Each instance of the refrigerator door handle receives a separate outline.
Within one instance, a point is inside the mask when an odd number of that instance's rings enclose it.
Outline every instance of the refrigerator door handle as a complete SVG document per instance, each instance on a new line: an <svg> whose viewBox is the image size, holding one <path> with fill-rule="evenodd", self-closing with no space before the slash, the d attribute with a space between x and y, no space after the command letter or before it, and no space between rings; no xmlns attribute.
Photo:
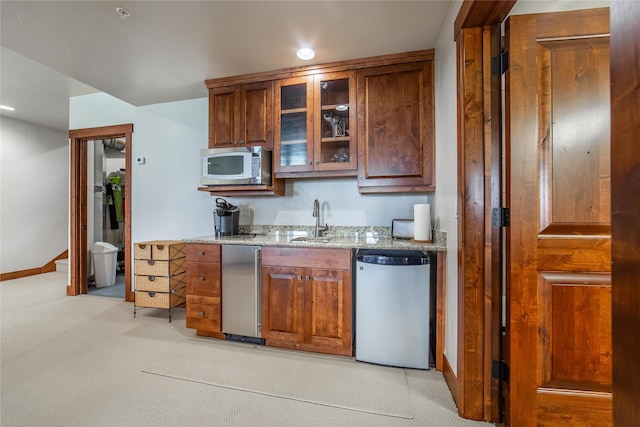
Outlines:
<svg viewBox="0 0 640 427"><path fill-rule="evenodd" d="M256 322L257 322L256 327L257 336L260 337L261 335L261 307L262 301L261 294L261 249L259 248L254 251L254 283L255 289L254 310Z"/></svg>

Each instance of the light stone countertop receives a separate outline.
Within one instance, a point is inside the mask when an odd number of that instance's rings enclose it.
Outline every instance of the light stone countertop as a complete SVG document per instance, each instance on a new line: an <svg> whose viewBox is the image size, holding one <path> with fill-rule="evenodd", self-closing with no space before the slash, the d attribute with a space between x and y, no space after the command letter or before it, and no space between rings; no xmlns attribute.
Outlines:
<svg viewBox="0 0 640 427"><path fill-rule="evenodd" d="M323 234L322 241L293 241L294 238L304 236L313 236L314 227L302 226L240 226L240 235L228 236L218 236L212 235L183 239L187 243L214 244L249 245L262 246L279 246L309 248L384 249L407 250L420 250L428 252L439 251L446 251L446 233L434 230L432 242L421 242L410 240L404 240L391 238L390 227L331 227L329 231Z"/></svg>

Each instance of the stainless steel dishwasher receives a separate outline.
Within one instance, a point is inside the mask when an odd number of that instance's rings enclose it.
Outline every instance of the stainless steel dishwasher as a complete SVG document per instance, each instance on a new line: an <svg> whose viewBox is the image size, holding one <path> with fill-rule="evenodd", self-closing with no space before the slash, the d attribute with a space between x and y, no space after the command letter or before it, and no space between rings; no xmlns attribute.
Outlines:
<svg viewBox="0 0 640 427"><path fill-rule="evenodd" d="M222 330L228 340L247 342L258 344L264 344L264 339L261 338L261 247L257 246L237 245L222 245L221 261L222 277Z"/></svg>
<svg viewBox="0 0 640 427"><path fill-rule="evenodd" d="M429 369L430 327L430 257L420 251L365 249L358 251L356 258L356 295L355 302L356 320L355 324L356 360L391 366L422 369Z"/></svg>

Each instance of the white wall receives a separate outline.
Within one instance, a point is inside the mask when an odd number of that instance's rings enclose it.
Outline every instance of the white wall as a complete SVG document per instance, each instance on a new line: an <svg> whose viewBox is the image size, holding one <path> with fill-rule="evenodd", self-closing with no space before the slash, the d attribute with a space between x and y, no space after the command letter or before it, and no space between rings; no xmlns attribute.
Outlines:
<svg viewBox="0 0 640 427"><path fill-rule="evenodd" d="M439 228L447 233L445 332L444 352L454 373L457 373L458 335L458 277L457 186L457 118L456 95L457 91L456 76L456 45L454 40L453 25L462 1L453 1L450 6L436 45L435 66L436 126L436 188L435 221L439 224Z"/></svg>
<svg viewBox="0 0 640 427"><path fill-rule="evenodd" d="M41 267L67 249L68 238L69 172L69 158L68 135L63 132L8 118L3 116L0 125L0 271L3 273Z"/></svg>
<svg viewBox="0 0 640 427"><path fill-rule="evenodd" d="M206 98L138 107L134 107L106 94L94 94L71 98L70 105L70 129L76 129L130 123L134 124L132 157L146 157L143 165L133 164L131 171L127 171L127 180L132 186L132 241L187 238L213 234L213 213L216 198L196 189L199 185L199 150L208 146L208 102ZM377 225L390 226L393 218L412 218L412 204L433 202L433 195L360 195L357 190L357 182L354 178L288 180L285 197L234 197L227 200L233 204L247 206L252 212L252 223L259 225L312 225L316 222L312 215L313 200L317 198L322 204L322 221L332 226L357 225Z"/></svg>

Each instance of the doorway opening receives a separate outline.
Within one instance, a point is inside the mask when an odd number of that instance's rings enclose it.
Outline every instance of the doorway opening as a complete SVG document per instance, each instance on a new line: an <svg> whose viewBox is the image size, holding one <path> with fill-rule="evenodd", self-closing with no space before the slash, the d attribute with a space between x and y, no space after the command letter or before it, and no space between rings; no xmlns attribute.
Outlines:
<svg viewBox="0 0 640 427"><path fill-rule="evenodd" d="M124 238L125 220L124 213L126 205L124 201L127 187L126 172L126 139L122 137L87 141L88 197L87 203L88 217L88 246L91 252L91 268L88 279L88 293L93 295L110 297L125 298L125 280L126 272L124 258Z"/></svg>
<svg viewBox="0 0 640 427"><path fill-rule="evenodd" d="M120 125L69 131L71 151L71 205L70 232L71 236L70 251L70 282L67 288L67 295L89 294L91 277L94 284L96 277L92 269L92 250L97 242L103 242L102 245L113 245L114 249L110 255L116 255L116 278L119 269L124 291L119 296L124 297L126 301L133 301L133 293L131 289L132 273L131 252L131 179L130 172L133 124ZM96 156L95 151L106 151L105 146L109 150L120 147L117 161L110 162L104 157ZM124 166L120 168L122 155L124 155ZM114 196L114 185L120 193ZM94 177L98 177L97 184ZM100 248L95 248L96 253Z"/></svg>

